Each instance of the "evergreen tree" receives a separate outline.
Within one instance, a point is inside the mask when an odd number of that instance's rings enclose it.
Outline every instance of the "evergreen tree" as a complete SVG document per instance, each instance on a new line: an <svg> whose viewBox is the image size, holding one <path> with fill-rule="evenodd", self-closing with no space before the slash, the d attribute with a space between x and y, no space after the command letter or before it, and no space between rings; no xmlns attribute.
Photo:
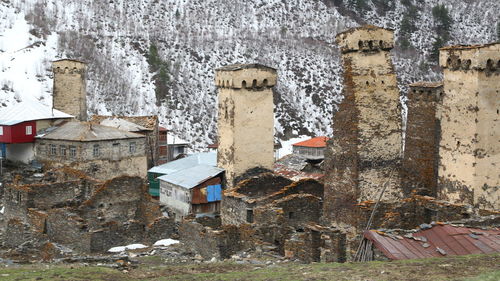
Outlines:
<svg viewBox="0 0 500 281"><path fill-rule="evenodd" d="M436 39L433 44L430 57L434 62L437 62L439 58L439 48L443 47L451 38L450 32L453 21L449 14L448 9L443 4L439 4L432 8L432 13L435 23Z"/></svg>

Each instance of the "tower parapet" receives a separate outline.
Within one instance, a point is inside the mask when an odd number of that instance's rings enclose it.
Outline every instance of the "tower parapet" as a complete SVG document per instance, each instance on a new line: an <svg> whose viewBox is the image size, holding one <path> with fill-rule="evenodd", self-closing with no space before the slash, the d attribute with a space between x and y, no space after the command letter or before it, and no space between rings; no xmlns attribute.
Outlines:
<svg viewBox="0 0 500 281"><path fill-rule="evenodd" d="M339 46L342 53L362 51L363 52L390 51L394 46L394 40L393 31L389 29L386 29L370 25L366 25L356 28L350 29L344 32L340 33L336 36L336 41Z"/></svg>

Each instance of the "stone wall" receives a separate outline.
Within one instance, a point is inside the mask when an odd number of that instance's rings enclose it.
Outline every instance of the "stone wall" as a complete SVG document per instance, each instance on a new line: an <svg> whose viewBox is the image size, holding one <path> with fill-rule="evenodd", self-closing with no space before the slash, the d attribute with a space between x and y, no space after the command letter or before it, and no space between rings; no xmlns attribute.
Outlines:
<svg viewBox="0 0 500 281"><path fill-rule="evenodd" d="M499 114L500 102L500 43L486 45L476 46L462 46L442 48L440 54L440 64L444 70L444 93L442 110L441 129L439 177L440 190L437 197L456 203L467 203L483 209L500 210L500 177L499 173L500 161L500 122Z"/></svg>
<svg viewBox="0 0 500 281"><path fill-rule="evenodd" d="M36 149L36 159L45 165L46 169L68 166L84 172L92 177L103 180L124 175L145 177L147 173L146 147L145 138L135 138L137 139L113 140L107 140L92 142L82 142L58 140L37 140L35 145ZM99 156L94 156L94 145L99 145ZM70 151L70 147L76 147L76 156L71 156ZM135 143L135 152L130 152L130 143ZM51 145L56 146L56 154L51 154ZM61 153L61 146L67 150L65 154ZM119 150L115 149L119 146Z"/></svg>
<svg viewBox="0 0 500 281"><path fill-rule="evenodd" d="M29 208L44 210L48 210L55 207L72 206L76 205L89 198L96 187L99 183L90 179L82 178L82 179L51 183L50 182L37 184L17 185L6 185L4 192L4 208L5 206L4 216L8 218L19 218L26 222Z"/></svg>
<svg viewBox="0 0 500 281"><path fill-rule="evenodd" d="M59 208L48 211L46 234L51 241L63 244L68 246L75 250L83 252L90 252L90 236L88 232L88 226L83 218L82 218L72 210L67 208Z"/></svg>
<svg viewBox="0 0 500 281"><path fill-rule="evenodd" d="M74 60L60 60L58 61L54 61L52 66L54 75L53 98L53 107L56 109L74 116L78 120L83 121L87 121L86 76L86 65L82 62Z"/></svg>
<svg viewBox="0 0 500 281"><path fill-rule="evenodd" d="M405 139L405 145L402 169L402 175L403 189L407 197L413 192L423 195L437 196L437 182L439 157L440 121L441 100L443 93L443 83L432 83L418 82L410 85L408 97L408 110Z"/></svg>
<svg viewBox="0 0 500 281"><path fill-rule="evenodd" d="M274 121L272 88L276 83L277 77L275 69L260 65L230 65L216 70L216 85L219 89L218 102L219 106L218 111L218 167L224 168L227 187L231 188L236 184L235 178L251 168L257 167L272 169L274 162Z"/></svg>
<svg viewBox="0 0 500 281"><path fill-rule="evenodd" d="M253 209L259 199L275 193L292 183L292 181L281 176L274 175L270 173L266 173L255 177L249 178L240 182L236 187L224 191L221 204L221 218L223 224L238 225L251 222L253 215Z"/></svg>
<svg viewBox="0 0 500 281"><path fill-rule="evenodd" d="M310 223L318 223L322 214L322 204L321 199L313 195L307 194L293 194L277 200L269 204L258 207L254 209L254 223L258 225L269 225L276 224L290 226L294 228L299 228L304 225Z"/></svg>
<svg viewBox="0 0 500 281"><path fill-rule="evenodd" d="M343 262L346 260L345 253L345 234L335 229L327 228L312 224L304 228L304 230L300 232L294 232L284 243L284 256L291 259L297 259L304 263L319 262Z"/></svg>
<svg viewBox="0 0 500 281"><path fill-rule="evenodd" d="M364 200L376 200L386 182L388 186L383 196L383 201L392 201L402 198L400 171L402 148L400 96L396 78L389 51L393 46L393 31L372 26L361 26L336 35L342 53L344 69L344 98L334 118L334 138L328 142L325 158L325 182L324 213L325 223L351 223L357 216L354 204Z"/></svg>
<svg viewBox="0 0 500 281"><path fill-rule="evenodd" d="M183 243L194 252L200 254L203 258L208 259L214 257L218 259L225 259L239 251L255 248L255 242L257 241L254 234L254 230L249 225L239 225L241 226L228 225L224 226L220 229L216 230L204 226L198 223L186 220L181 223L179 227L179 234L181 242Z"/></svg>

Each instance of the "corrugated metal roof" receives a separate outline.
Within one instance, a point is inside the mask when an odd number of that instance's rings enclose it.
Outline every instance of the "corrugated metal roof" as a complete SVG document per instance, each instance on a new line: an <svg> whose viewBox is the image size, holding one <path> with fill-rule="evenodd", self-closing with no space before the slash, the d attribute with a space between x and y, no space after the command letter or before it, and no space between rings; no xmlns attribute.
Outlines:
<svg viewBox="0 0 500 281"><path fill-rule="evenodd" d="M65 113L42 104L38 102L32 101L24 101L8 107L0 109L0 125L4 125L9 126L28 121L39 120L51 119L68 118L73 118L74 116Z"/></svg>
<svg viewBox="0 0 500 281"><path fill-rule="evenodd" d="M327 142L329 138L327 137L322 136L318 137L315 137L308 140L303 141L293 144L293 146L313 147L326 147L326 142Z"/></svg>
<svg viewBox="0 0 500 281"><path fill-rule="evenodd" d="M69 122L42 136L41 139L69 140L72 141L90 141L109 140L120 139L141 138L145 137L142 135L125 131L114 128L88 122L79 122L75 121L73 122Z"/></svg>
<svg viewBox="0 0 500 281"><path fill-rule="evenodd" d="M110 117L101 121L100 124L104 126L113 127L118 129L127 131L132 132L149 131L150 129L144 127L121 118L115 117Z"/></svg>
<svg viewBox="0 0 500 281"><path fill-rule="evenodd" d="M211 178L223 172L224 170L220 168L208 165L202 164L175 172L164 176L158 177L159 180L165 181L185 188L190 189Z"/></svg>
<svg viewBox="0 0 500 281"><path fill-rule="evenodd" d="M455 226L447 224L442 225L438 224L429 229L418 231L414 233L403 235L391 235L372 230L364 232L364 237L372 241L376 247L385 254L389 258L393 260L412 259L435 257L440 257L450 255L487 254L500 252L500 229L485 230L473 228Z"/></svg>
<svg viewBox="0 0 500 281"><path fill-rule="evenodd" d="M148 170L148 172L161 174L166 175L190 168L191 167L199 165L217 166L217 154L214 152L208 152L204 153L200 153L196 154L177 160L166 163L152 168Z"/></svg>

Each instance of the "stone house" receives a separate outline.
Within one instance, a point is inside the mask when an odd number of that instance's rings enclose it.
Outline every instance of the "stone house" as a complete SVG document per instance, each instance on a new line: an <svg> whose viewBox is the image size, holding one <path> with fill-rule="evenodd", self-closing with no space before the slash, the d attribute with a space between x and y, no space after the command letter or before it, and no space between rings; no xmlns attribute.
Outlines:
<svg viewBox="0 0 500 281"><path fill-rule="evenodd" d="M145 116L111 116L93 115L91 118L91 122L97 123L104 126L107 126L134 133L144 135L146 138L146 147L145 149L147 157L147 165L148 169L159 164L159 143L160 129L157 115Z"/></svg>
<svg viewBox="0 0 500 281"><path fill-rule="evenodd" d="M221 215L223 224L240 225L249 223L268 224L266 221L269 216L261 213L277 208L281 210L276 213L281 213L285 214L285 218L289 225L294 225L301 224L304 220L310 222L318 222L321 215L321 211L316 209L322 207L323 185L317 181L312 179L303 179L295 182L282 176L270 173L265 173L240 182L237 186L224 192L222 204ZM310 202L299 208L300 202ZM257 208L262 208L258 211L261 215L257 215Z"/></svg>
<svg viewBox="0 0 500 281"><path fill-rule="evenodd" d="M47 166L45 168L53 167L68 166L80 170L97 179L107 179L123 175L145 177L147 172L146 145L145 136L113 128L87 122L69 122L38 137L35 145L36 151L36 159Z"/></svg>

